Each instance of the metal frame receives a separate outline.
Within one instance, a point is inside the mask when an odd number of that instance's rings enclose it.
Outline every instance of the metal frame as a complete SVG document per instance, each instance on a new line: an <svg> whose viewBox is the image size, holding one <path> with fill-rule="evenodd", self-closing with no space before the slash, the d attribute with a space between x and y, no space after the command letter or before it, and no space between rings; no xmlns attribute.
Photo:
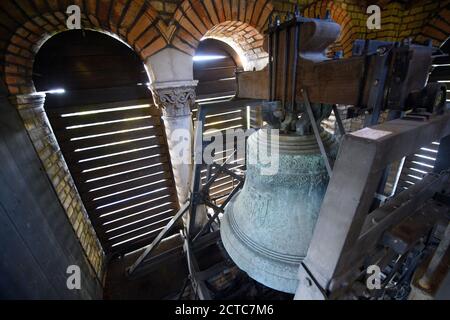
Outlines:
<svg viewBox="0 0 450 320"><path fill-rule="evenodd" d="M440 175L432 174L419 183L399 195L387 205L368 213L384 170L389 164L411 154L424 145L450 135L450 112L426 121L393 120L374 127L364 129L345 136L341 145L331 179L321 209L308 253L299 270L299 284L296 299L326 299L352 279L351 271L357 268L359 262L373 250L383 232L411 214L428 199L441 189L444 184L448 184L450 174L446 172Z"/></svg>
<svg viewBox="0 0 450 320"><path fill-rule="evenodd" d="M212 294L204 282L211 276L210 270L200 271L194 251L196 245L200 242L205 240L212 233L206 233L210 227L213 221L217 219L219 214L224 212L224 208L239 190L243 187L244 179L227 168L227 164L231 156L223 164L219 166L215 164L208 166L208 180L205 185L201 188L201 172L203 165L203 161L197 160L202 158L205 145L203 143L203 127L207 114L222 111L226 108L230 108L236 106L260 106L263 101L242 99L243 100L226 101L200 105L198 109L198 124L196 128L194 146L194 159L195 160L193 179L191 187L191 200L193 204L190 206L189 215L189 224L186 232L184 249L186 253L191 282L196 295L201 300L211 300ZM209 198L209 189L214 182L222 173L228 174L238 180L238 184L219 207L212 203ZM206 224L197 232L195 224L197 211L197 206L201 204L205 205L213 209L214 213L208 220ZM217 241L218 234L216 231L215 236L211 236L207 243L212 243ZM210 178L210 171L216 167L216 172ZM216 272L215 267L213 271Z"/></svg>
<svg viewBox="0 0 450 320"><path fill-rule="evenodd" d="M336 122L338 126L340 136L343 137L346 133L345 128L343 124L343 122L336 104L333 104L332 109L335 116Z"/></svg>
<svg viewBox="0 0 450 320"><path fill-rule="evenodd" d="M305 89L301 89L303 95L307 113L311 123L312 128L321 153L329 176L331 177L332 173L332 168L330 160L326 152L326 150L323 142L321 138L319 128L316 121L308 96L307 90Z"/></svg>

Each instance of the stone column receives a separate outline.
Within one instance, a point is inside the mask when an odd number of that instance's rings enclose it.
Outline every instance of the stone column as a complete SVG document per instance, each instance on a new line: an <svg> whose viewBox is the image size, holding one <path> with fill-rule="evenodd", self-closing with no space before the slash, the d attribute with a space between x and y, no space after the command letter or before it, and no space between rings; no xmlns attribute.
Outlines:
<svg viewBox="0 0 450 320"><path fill-rule="evenodd" d="M155 103L162 111L162 118L164 122L165 128L177 192L179 202L180 206L184 204L188 198L192 171L192 161L193 126L191 109L195 102L195 89L198 81L175 81L173 82L155 83L151 85L151 89Z"/></svg>
<svg viewBox="0 0 450 320"><path fill-rule="evenodd" d="M156 104L161 109L163 114L162 118L164 122L168 143L169 150L177 191L178 198L180 205L184 205L189 196L192 171L193 126L191 113L191 109L195 102L195 89L198 82L193 80L193 57L174 48L165 48L147 59L146 65L151 83L150 87ZM196 216L196 226L199 226L190 231L194 232L203 224L206 217L205 208L199 205ZM186 214L183 218L185 225L190 225Z"/></svg>

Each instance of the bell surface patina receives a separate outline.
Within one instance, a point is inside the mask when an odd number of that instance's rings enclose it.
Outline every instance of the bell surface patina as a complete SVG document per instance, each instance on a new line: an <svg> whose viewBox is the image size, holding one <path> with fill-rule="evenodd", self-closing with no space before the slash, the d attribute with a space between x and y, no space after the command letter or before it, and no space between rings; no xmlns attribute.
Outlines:
<svg viewBox="0 0 450 320"><path fill-rule="evenodd" d="M326 168L314 135L279 135L279 164L277 172L269 175L261 170L271 165L256 162L259 151L274 143L268 136L266 130L261 130L249 136L247 154L248 163L245 183L242 190L233 198L226 208L221 223L221 236L224 247L237 266L258 282L276 290L294 294L298 284L298 266L306 255L329 179ZM338 147L333 137L323 129L321 136L330 157L334 158Z"/></svg>

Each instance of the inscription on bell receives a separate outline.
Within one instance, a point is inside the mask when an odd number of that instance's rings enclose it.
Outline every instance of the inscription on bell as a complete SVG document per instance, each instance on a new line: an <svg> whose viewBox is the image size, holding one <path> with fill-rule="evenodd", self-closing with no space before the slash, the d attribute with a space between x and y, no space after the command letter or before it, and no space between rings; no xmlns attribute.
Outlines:
<svg viewBox="0 0 450 320"><path fill-rule="evenodd" d="M251 193L253 196L254 194L254 199L255 205L251 207L249 213L250 217L258 220L260 226L261 225L262 226L266 224L266 218L268 214L269 204L271 196L267 194L261 194L257 192L253 187Z"/></svg>

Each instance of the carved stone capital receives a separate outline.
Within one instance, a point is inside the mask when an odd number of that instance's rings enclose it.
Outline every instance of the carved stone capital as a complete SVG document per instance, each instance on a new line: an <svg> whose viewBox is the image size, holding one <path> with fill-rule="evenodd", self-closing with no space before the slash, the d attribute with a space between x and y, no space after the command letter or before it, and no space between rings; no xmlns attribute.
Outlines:
<svg viewBox="0 0 450 320"><path fill-rule="evenodd" d="M156 85L151 87L155 103L163 112L163 116L168 117L180 117L187 116L191 114L191 109L195 103L196 95L195 89L197 84L194 82L190 82L190 85L183 85L168 87L163 87Z"/></svg>

